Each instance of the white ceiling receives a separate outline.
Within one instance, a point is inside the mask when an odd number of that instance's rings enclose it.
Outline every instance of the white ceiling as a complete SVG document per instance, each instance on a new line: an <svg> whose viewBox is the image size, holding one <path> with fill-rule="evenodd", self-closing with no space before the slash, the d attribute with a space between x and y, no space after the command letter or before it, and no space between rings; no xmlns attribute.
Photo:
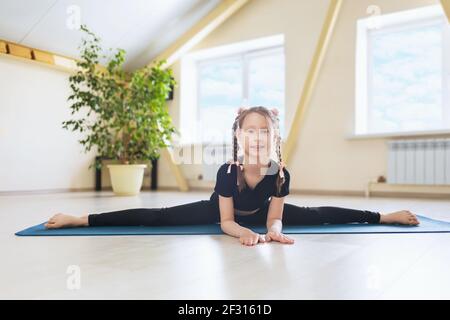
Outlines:
<svg viewBox="0 0 450 320"><path fill-rule="evenodd" d="M123 48L127 51L125 67L129 70L143 67L223 0L0 0L0 38L32 47L71 57L77 58L82 32L70 27L77 11L79 11L80 21L101 38L101 45L106 51L110 48Z"/></svg>

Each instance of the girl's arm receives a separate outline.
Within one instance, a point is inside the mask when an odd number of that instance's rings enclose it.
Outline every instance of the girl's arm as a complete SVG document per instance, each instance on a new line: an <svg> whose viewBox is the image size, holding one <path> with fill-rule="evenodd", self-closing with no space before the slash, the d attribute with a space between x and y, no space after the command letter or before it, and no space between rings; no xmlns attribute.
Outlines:
<svg viewBox="0 0 450 320"><path fill-rule="evenodd" d="M219 195L219 201L220 217L221 223L220 223L222 231L227 234L231 236L239 238L244 234L252 231L249 229L241 226L235 222L234 217L234 206L232 197L226 197Z"/></svg>
<svg viewBox="0 0 450 320"><path fill-rule="evenodd" d="M266 225L267 227L267 235L271 240L275 240L284 243L293 243L294 240L282 234L282 219L284 204L284 197L278 197L272 196L270 201L267 219Z"/></svg>
<svg viewBox="0 0 450 320"><path fill-rule="evenodd" d="M272 231L281 232L282 230L282 217L284 205L284 198L286 197L276 197L272 196L270 201L268 213L267 220L266 224L268 231Z"/></svg>

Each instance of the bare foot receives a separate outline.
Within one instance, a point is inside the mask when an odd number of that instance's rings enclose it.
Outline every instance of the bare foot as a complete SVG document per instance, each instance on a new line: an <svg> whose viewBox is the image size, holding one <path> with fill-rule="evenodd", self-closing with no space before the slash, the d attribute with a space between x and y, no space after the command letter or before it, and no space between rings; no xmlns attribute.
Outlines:
<svg viewBox="0 0 450 320"><path fill-rule="evenodd" d="M74 227L88 226L88 215L85 215L81 217L78 217L66 214L59 213L52 216L49 220L45 225L46 228L49 229L63 228Z"/></svg>
<svg viewBox="0 0 450 320"><path fill-rule="evenodd" d="M407 210L399 210L401 211L396 211L391 213L385 214L381 214L380 221L380 223L389 224L396 224L413 225L417 225L420 223L417 218L414 214Z"/></svg>

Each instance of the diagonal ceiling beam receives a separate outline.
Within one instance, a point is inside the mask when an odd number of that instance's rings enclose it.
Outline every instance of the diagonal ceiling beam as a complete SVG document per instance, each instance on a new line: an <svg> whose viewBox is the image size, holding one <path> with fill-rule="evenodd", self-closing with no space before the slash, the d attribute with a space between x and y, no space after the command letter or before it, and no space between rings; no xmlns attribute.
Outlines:
<svg viewBox="0 0 450 320"><path fill-rule="evenodd" d="M442 8L443 8L448 20L450 21L450 0L440 0L440 1Z"/></svg>
<svg viewBox="0 0 450 320"><path fill-rule="evenodd" d="M180 37L165 50L155 58L154 58L150 64L156 61L165 60L168 62L163 67L169 67L181 57L185 53L191 49L209 35L213 31L251 0L224 0L219 4L214 9Z"/></svg>
<svg viewBox="0 0 450 320"><path fill-rule="evenodd" d="M328 48L331 37L342 5L343 0L330 0L327 12L311 63L310 64L306 79L301 93L300 100L297 106L287 139L285 145L282 149L284 160L287 164L290 160L298 140L300 127L303 121L306 109L310 102L325 55Z"/></svg>

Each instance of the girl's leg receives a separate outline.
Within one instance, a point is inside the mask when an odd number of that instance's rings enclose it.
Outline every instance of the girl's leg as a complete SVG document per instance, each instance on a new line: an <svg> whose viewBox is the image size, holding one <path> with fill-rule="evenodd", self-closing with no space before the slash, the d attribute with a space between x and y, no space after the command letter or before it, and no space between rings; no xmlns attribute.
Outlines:
<svg viewBox="0 0 450 320"><path fill-rule="evenodd" d="M332 206L325 206L311 207L299 206L287 203L284 204L282 222L286 225L309 225L332 224L361 223L365 223L376 224L380 223L380 214L381 213L367 210L362 210Z"/></svg>
<svg viewBox="0 0 450 320"><path fill-rule="evenodd" d="M180 225L203 224L210 224L220 221L220 215L211 204L209 200L202 200L183 204L169 207L149 208L137 208L93 214L88 215L89 226L131 226L142 225L147 226Z"/></svg>

